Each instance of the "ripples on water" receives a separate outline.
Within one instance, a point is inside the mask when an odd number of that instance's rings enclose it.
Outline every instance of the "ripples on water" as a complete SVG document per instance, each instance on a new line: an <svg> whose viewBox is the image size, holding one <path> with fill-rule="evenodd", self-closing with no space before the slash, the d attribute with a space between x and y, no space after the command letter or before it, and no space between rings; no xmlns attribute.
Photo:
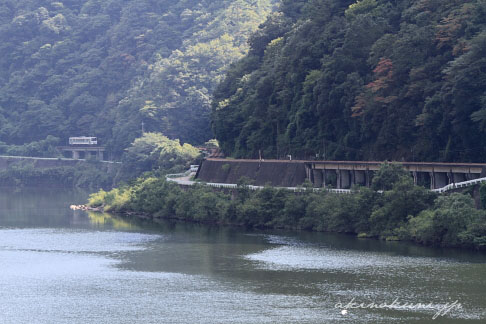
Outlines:
<svg viewBox="0 0 486 324"><path fill-rule="evenodd" d="M173 273L132 271L121 270L116 267L124 261L122 252L144 251L148 242L163 242L164 236L118 232L95 232L53 229L0 229L0 263L1 275L0 310L2 323L212 323L274 323L284 319L289 322L301 322L315 318L316 314L308 310L309 306L318 307L310 298L279 295L262 295L242 290L202 276Z"/></svg>
<svg viewBox="0 0 486 324"><path fill-rule="evenodd" d="M295 241L295 239L288 240L284 237L277 238L273 235L268 241L274 244L286 244L258 253L247 255L246 258L253 261L258 261L261 267L268 270L285 270L292 271L323 270L330 271L334 270L351 272L356 271L360 273L369 272L385 274L389 274L390 267L399 270L404 264L408 267L413 266L427 267L428 266L438 267L449 266L450 263L440 259L413 257L393 256L380 253L339 250L325 247L315 246Z"/></svg>
<svg viewBox="0 0 486 324"><path fill-rule="evenodd" d="M324 283L320 285L321 289L329 294L327 298L335 303L346 304L354 298L356 303L391 303L397 299L400 305L407 303L414 305L409 307L404 307L407 312L423 312L434 314L436 310L457 300L472 301L474 297L469 296L459 289L449 289L466 285L474 287L478 285L485 288L484 273L485 269L484 264L467 263L441 258L398 256L390 253L338 249L302 242L290 237L270 235L262 235L268 242L277 246L260 252L246 255L246 259L253 262L256 268L268 271L283 272L325 273L327 277L339 276L339 280ZM482 307L464 304L462 309L455 309L449 314L452 319L484 320L486 316L483 300ZM472 269L476 269L476 275L479 282L465 282L464 278L459 275L466 264ZM432 302L432 307L413 308L418 303L428 304ZM479 290L483 299L485 292Z"/></svg>
<svg viewBox="0 0 486 324"><path fill-rule="evenodd" d="M21 196L4 195L0 194L0 243L0 323L199 323L203 324L232 323L250 324L273 323L430 323L434 311L429 309L373 310L351 309L345 316L334 306L339 302L344 304L355 298L355 302L393 302L397 297L402 302L419 303L433 303L434 308L457 299L465 308L451 312L448 317L437 319L437 323L483 322L485 316L486 267L484 257L473 258L435 257L435 251L419 248L411 253L404 253L401 245L374 243L341 236L294 233L287 235L245 234L243 230L213 229L200 226L178 225L133 225L133 221L114 218L108 215L90 214L69 211L70 198L53 208L40 193L35 193L34 200ZM37 213L37 204L50 208ZM59 199L52 192L47 199Z"/></svg>

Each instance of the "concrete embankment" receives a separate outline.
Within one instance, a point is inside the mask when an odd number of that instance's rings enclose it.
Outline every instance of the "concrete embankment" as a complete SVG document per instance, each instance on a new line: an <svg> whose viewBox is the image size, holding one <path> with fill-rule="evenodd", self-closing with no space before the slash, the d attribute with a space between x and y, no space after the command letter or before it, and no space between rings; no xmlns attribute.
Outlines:
<svg viewBox="0 0 486 324"><path fill-rule="evenodd" d="M74 166L80 161L68 159L41 158L22 157L8 156L0 156L0 170L7 169L9 166L21 163L27 163L31 164L34 168L39 169L51 168L69 166Z"/></svg>
<svg viewBox="0 0 486 324"><path fill-rule="evenodd" d="M9 166L21 164L27 164L31 165L34 169L45 169L61 167L70 167L85 163L87 162L84 160L80 160L60 158L44 158L30 157L8 156L0 156L0 170L8 169ZM110 171L116 163L111 162L107 161L101 161L102 165L107 168L108 171Z"/></svg>
<svg viewBox="0 0 486 324"><path fill-rule="evenodd" d="M306 171L304 161L292 161L270 160L263 161L257 160L242 160L220 159L207 159L202 164L198 172L196 177L202 181L214 183L237 183L243 177L251 179L254 185L264 185L269 184L273 186L284 187L295 187L303 184L306 178Z"/></svg>
<svg viewBox="0 0 486 324"><path fill-rule="evenodd" d="M98 187L109 188L114 185L114 180L121 164L107 161L77 160L72 159L5 156L0 156L0 187L70 187L74 186L81 187Z"/></svg>

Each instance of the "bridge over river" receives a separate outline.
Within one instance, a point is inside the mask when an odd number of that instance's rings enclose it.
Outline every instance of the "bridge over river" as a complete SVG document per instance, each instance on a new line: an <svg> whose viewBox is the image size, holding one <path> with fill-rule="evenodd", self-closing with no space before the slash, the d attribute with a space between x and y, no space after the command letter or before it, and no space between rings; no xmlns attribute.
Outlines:
<svg viewBox="0 0 486 324"><path fill-rule="evenodd" d="M335 182L336 187L342 189L357 185L369 186L374 172L376 172L384 162L350 161L305 161L306 177L317 187L324 187L331 182L335 175ZM442 188L450 184L459 183L476 179L486 177L486 164L468 163L446 163L424 162L399 162L412 176L415 184L428 185L432 189Z"/></svg>
<svg viewBox="0 0 486 324"><path fill-rule="evenodd" d="M316 161L296 160L292 161L284 160L253 160L213 159L209 158L204 161L198 171L196 177L201 180L208 183L231 184L236 184L242 176L252 180L254 185L259 186L268 184L279 187L294 188L309 180L315 188L327 188L331 187L340 190L350 189L354 185L369 186L375 173L384 162L374 161ZM467 184L474 184L486 178L486 163L458 163L424 162L389 162L401 164L410 174L415 184L425 186L437 191L453 188Z"/></svg>

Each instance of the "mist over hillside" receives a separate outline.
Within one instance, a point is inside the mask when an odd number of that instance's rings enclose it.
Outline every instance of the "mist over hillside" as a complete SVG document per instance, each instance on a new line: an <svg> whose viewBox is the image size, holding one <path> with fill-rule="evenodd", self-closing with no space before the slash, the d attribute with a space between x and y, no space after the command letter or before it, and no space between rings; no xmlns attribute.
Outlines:
<svg viewBox="0 0 486 324"><path fill-rule="evenodd" d="M215 0L211 1L179 0L74 0L56 1L2 0L0 8L0 153L23 152L18 145L41 147L45 144L63 144L69 136L97 136L102 144L107 145L110 153L119 156L134 139L141 136L142 122L146 131L159 132L169 137L194 144L202 143L211 138L209 115L212 92L231 63L244 56L248 49L247 39L272 10L276 0Z"/></svg>

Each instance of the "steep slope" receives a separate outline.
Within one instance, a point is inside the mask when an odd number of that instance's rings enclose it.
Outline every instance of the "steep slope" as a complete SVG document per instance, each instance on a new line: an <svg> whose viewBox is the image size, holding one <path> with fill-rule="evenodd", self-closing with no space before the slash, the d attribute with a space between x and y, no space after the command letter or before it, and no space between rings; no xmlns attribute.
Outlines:
<svg viewBox="0 0 486 324"><path fill-rule="evenodd" d="M0 145L5 152L13 144L19 145L44 140L49 134L64 140L70 135L89 135L99 137L102 143L109 146L110 152L119 155L141 132L142 120L147 131L156 131L197 144L211 138L208 115L210 110L209 97L230 63L242 57L247 51L246 41L249 34L254 31L272 9L273 0L218 0L214 1L178 0L67 0L60 2L41 0L3 0L0 5Z"/></svg>
<svg viewBox="0 0 486 324"><path fill-rule="evenodd" d="M295 1L284 0L280 12L273 14L259 31L252 36L250 53L231 68L225 80L216 91L213 106L213 129L225 152L236 157L257 157L260 150L266 158L290 156L304 158L349 159L375 159L457 161L486 161L486 2L482 0L367 0L355 1L329 0Z"/></svg>

